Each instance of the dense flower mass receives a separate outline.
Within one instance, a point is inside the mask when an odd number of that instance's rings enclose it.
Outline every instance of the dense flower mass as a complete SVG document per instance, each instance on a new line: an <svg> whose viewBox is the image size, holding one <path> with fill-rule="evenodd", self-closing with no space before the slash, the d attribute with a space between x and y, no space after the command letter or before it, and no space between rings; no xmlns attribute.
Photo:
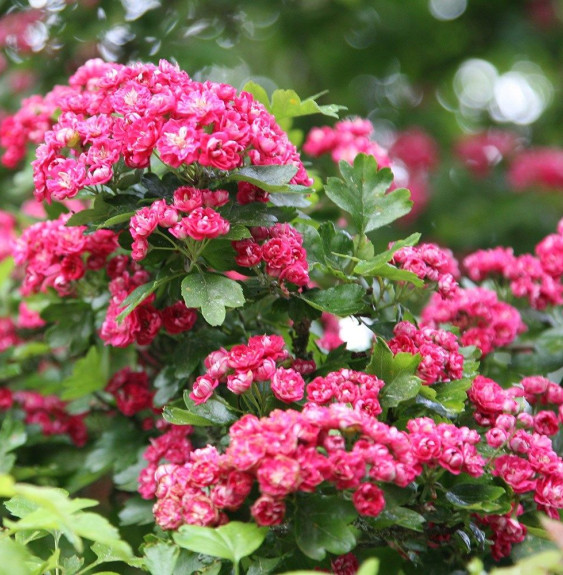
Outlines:
<svg viewBox="0 0 563 575"><path fill-rule="evenodd" d="M532 308L540 310L548 306L559 305L563 302L563 285L561 281L563 274L563 234L559 231L547 236L536 245L534 254L523 254L519 256L515 256L512 249L499 247L487 250L479 250L466 256L463 263L470 278L476 281L481 281L489 277L507 280L512 293L516 298L526 298Z"/></svg>
<svg viewBox="0 0 563 575"><path fill-rule="evenodd" d="M254 267L264 263L265 273L283 283L288 281L298 286L305 286L309 281L307 255L303 245L302 235L289 224L276 224L270 228L253 228L252 233L252 238L236 241L232 243L236 253L235 262L242 267Z"/></svg>
<svg viewBox="0 0 563 575"><path fill-rule="evenodd" d="M138 264L125 256L119 255L110 260L107 267L107 273L110 279L109 285L110 299L105 318L99 332L100 337L106 344L116 347L127 347L135 342L142 346L150 344L160 331L162 327L170 334L177 334L191 330L197 319L197 312L191 308L187 308L183 301L178 301L160 310L153 305L155 297L152 293L123 318L119 317L125 307L123 303L129 294L142 285L148 282L150 274Z"/></svg>
<svg viewBox="0 0 563 575"><path fill-rule="evenodd" d="M459 328L461 345L476 345L484 355L488 354L498 347L506 346L514 340L518 334L526 329L519 313L513 306L499 300L495 292L484 288L473 288L467 289L459 288L453 298L445 299L439 294L433 294L428 304L422 312L422 325L438 329L441 324L451 324Z"/></svg>
<svg viewBox="0 0 563 575"><path fill-rule="evenodd" d="M109 230L99 230L89 235L84 234L85 226L68 227L65 225L71 214L63 214L56 219L36 223L26 229L16 241L13 253L15 263L25 268L25 276L21 290L24 295L42 292L53 287L60 296L70 295L75 282L84 276L87 270L98 270L104 267L108 257L117 247L117 235Z"/></svg>
<svg viewBox="0 0 563 575"><path fill-rule="evenodd" d="M205 403L211 396L220 383L226 384L228 390L235 394L240 395L248 391L255 382L271 381L271 388L275 397L286 402L298 401L304 396L304 382L299 372L291 368L287 369L279 365L290 356L282 337L276 335L252 336L247 344L236 345L229 350L221 349L213 352L205 358L206 373L196 379L189 397L197 404Z"/></svg>
<svg viewBox="0 0 563 575"><path fill-rule="evenodd" d="M0 410L6 410L13 407L21 409L24 415L25 424L37 426L44 436L60 435L69 437L76 446L81 447L85 445L88 439L88 431L84 419L86 415L84 411L78 414L69 411L68 404L60 399L55 395L43 395L37 392L25 390L13 392L8 388L2 387L0 391Z"/></svg>
<svg viewBox="0 0 563 575"><path fill-rule="evenodd" d="M492 168L498 164L504 159L511 156L517 149L519 142L517 134L508 131L498 130L490 130L464 136L457 141L455 147L455 152L458 157L471 172L479 177L484 177L488 175Z"/></svg>
<svg viewBox="0 0 563 575"><path fill-rule="evenodd" d="M408 246L400 249L393 256L392 263L398 267L409 271L417 275L420 279L424 279L434 282L438 284L438 293L445 298L455 295L458 287L457 280L460 274L457 261L450 250L430 243L412 247Z"/></svg>
<svg viewBox="0 0 563 575"><path fill-rule="evenodd" d="M74 197L81 189L111 182L120 159L129 168L148 168L154 156L171 168L184 170L191 165L197 165L204 169L227 171L246 165L293 165L298 169L291 183L307 185L311 182L304 169L296 149L276 123L272 115L248 93L239 94L229 85L210 82L201 83L193 80L184 72L164 60L157 66L145 64L126 66L91 59L71 77L68 88L60 88L51 94L60 112L57 122L44 134L44 143L37 148L37 159L33 162L35 191L37 199L58 200Z"/></svg>
<svg viewBox="0 0 563 575"><path fill-rule="evenodd" d="M407 435L366 415L337 403L326 408L310 404L302 412L276 410L262 419L247 414L230 427L230 444L223 455L211 446L191 452L188 463L162 466L155 471L157 501L154 508L156 522L165 529L175 529L184 523L200 525L219 525L229 520L225 512L240 509L256 484L259 494L249 510L258 525L276 525L283 521L286 511L286 497L295 492L313 492L324 481L332 482L337 489L354 491L353 502L360 515L379 516L385 505L383 493L376 483L380 481L405 486L418 475L417 459L411 452ZM357 437L351 449L346 449L343 434L348 431Z"/></svg>
<svg viewBox="0 0 563 575"><path fill-rule="evenodd" d="M416 373L427 385L441 381L445 382L461 378L463 374L463 357L459 352L459 345L456 337L453 333L438 329L426 328L418 329L409 322L399 322L394 329L394 337L387 343L394 353L405 352L412 354L420 354L421 360Z"/></svg>
<svg viewBox="0 0 563 575"><path fill-rule="evenodd" d="M563 185L563 150L556 148L533 148L528 150L523 151L515 157L509 169L507 177L510 184L515 190L519 191L531 187L535 187L549 189L560 189Z"/></svg>
<svg viewBox="0 0 563 575"><path fill-rule="evenodd" d="M171 63L122 65L91 59L46 96L33 96L0 125L4 166L15 167L26 155L30 144L40 144L32 166L36 198L12 214L0 210L0 420L0 437L6 439L3 467L48 483L59 473L73 489L111 473L124 522L152 523L138 566L152 553L219 569L217 559L177 552L185 533L188 525L218 528L230 522L251 522L249 532L269 539L233 569L259 572L263 559L270 571L304 567L351 575L379 548L404 572L438 562L462 571L472 556L501 559L526 537L529 514L539 511L557 519L563 509L563 460L557 449L563 417L563 396L558 359L563 289L563 220L527 254L509 246L477 251L464 257L464 278L453 252L432 242L413 245L417 234L389 243L388 230L379 235L373 211L364 209L375 192L391 218L410 206L406 191L384 195L393 170L392 189L404 183L425 197L438 161L438 146L423 129L385 130L385 149L375 141L373 123L356 117L311 130L303 148L312 157L327 154L341 163L341 178L332 178L308 211L296 193L311 184L293 141L276 123L275 113L284 127L309 110L331 114L335 108L293 98L292 91L274 92L271 98L251 84L252 95L223 83L195 81ZM545 154L541 169L519 152L520 138L508 132L492 131L463 137L453 151L479 177L507 158L516 185L557 185L557 154ZM361 352L340 337L340 321L363 321L367 344ZM24 435L46 449L35 461L35 447L27 444L17 458L9 453ZM469 182L457 166L451 172L462 184ZM213 535L239 530L233 524Z"/></svg>
<svg viewBox="0 0 563 575"><path fill-rule="evenodd" d="M390 162L387 152L372 138L374 130L370 121L362 118L354 118L337 122L333 128L326 126L311 130L303 147L304 152L312 156L318 156L329 153L335 163L344 160L351 163L358 153L364 153L375 157L380 167L390 167Z"/></svg>

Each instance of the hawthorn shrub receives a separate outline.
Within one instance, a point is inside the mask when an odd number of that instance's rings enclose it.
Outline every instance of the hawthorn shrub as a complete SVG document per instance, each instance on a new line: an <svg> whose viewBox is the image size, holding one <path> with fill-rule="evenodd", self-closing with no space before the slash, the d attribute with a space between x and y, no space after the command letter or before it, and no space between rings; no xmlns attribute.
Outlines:
<svg viewBox="0 0 563 575"><path fill-rule="evenodd" d="M1 495L6 498L0 552L10 573L80 575L108 562L109 572L192 573L276 573L309 570L344 573L480 572L528 545L537 551L553 527L539 518L558 519L563 505L563 461L557 451L563 417L561 351L563 248L563 224L538 243L533 253L516 255L509 245L473 252L458 260L452 251L415 234L381 245L380 232L410 213L413 202L392 171L396 157L409 167L407 181L420 183L435 162L430 141L418 132L388 151L373 143L368 121L351 117L309 132L300 155L292 119L315 114L337 118L342 108L301 99L291 90L267 91L251 82L240 92L228 84L195 81L172 63L121 65L93 59L49 93L23 102L22 109L1 124L5 161L17 168L31 146L34 195L16 215L3 211L0 245L3 316L0 320ZM366 345L352 351L340 337L340 318L351 318L369 334ZM331 153L334 173L326 179L316 157ZM541 559L555 566L560 556L556 550Z"/></svg>

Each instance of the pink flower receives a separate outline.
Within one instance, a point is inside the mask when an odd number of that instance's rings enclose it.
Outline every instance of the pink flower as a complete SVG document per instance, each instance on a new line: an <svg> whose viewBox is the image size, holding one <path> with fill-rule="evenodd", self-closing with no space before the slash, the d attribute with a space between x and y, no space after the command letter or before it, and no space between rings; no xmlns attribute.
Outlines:
<svg viewBox="0 0 563 575"><path fill-rule="evenodd" d="M271 388L273 393L276 398L287 403L298 401L302 399L304 395L305 383L301 374L291 368L287 369L279 367L276 371L271 380Z"/></svg>
<svg viewBox="0 0 563 575"><path fill-rule="evenodd" d="M182 513L182 519L184 523L192 525L209 526L214 526L218 524L220 517L219 512L209 497L203 493L194 494L187 491L181 499Z"/></svg>
<svg viewBox="0 0 563 575"><path fill-rule="evenodd" d="M385 502L384 495L381 489L374 484L370 483L363 483L355 492L352 499L355 507L359 514L375 517L379 515L383 510L385 506Z"/></svg>
<svg viewBox="0 0 563 575"><path fill-rule="evenodd" d="M165 498L157 501L153 507L153 512L156 522L162 529L169 530L177 529L183 523L182 508L180 501L173 498Z"/></svg>
<svg viewBox="0 0 563 575"><path fill-rule="evenodd" d="M523 493L535 490L536 484L535 474L534 470L528 461L515 455L502 455L495 460L493 474L500 477L513 489L515 493Z"/></svg>
<svg viewBox="0 0 563 575"><path fill-rule="evenodd" d="M263 526L271 526L281 524L284 518L286 507L282 499L280 499L267 495L261 495L251 507L251 512L252 516L258 525Z"/></svg>
<svg viewBox="0 0 563 575"><path fill-rule="evenodd" d="M198 377L194 383L193 388L189 396L197 405L204 403L212 396L214 389L219 385L219 381L208 376L208 375L204 375Z"/></svg>
<svg viewBox="0 0 563 575"><path fill-rule="evenodd" d="M242 394L249 390L252 385L254 378L253 372L249 370L250 371L244 372L238 372L227 377L227 386L230 391L238 395Z"/></svg>
<svg viewBox="0 0 563 575"><path fill-rule="evenodd" d="M199 134L196 130L195 126L181 120L170 119L162 127L160 136L156 143L156 147L163 162L177 169L182 164L189 164L198 160L199 138Z"/></svg>
<svg viewBox="0 0 563 575"><path fill-rule="evenodd" d="M181 222L188 236L196 240L201 241L205 239L210 239L228 233L230 227L229 222L220 216L216 211L211 208L196 208L185 218L183 218Z"/></svg>
<svg viewBox="0 0 563 575"><path fill-rule="evenodd" d="M282 497L297 490L301 482L300 466L298 462L292 458L281 455L277 455L273 457L267 457L262 460L259 466L256 474L261 492L263 494L269 495L273 497Z"/></svg>
<svg viewBox="0 0 563 575"><path fill-rule="evenodd" d="M183 301L179 301L165 308L160 313L163 327L170 334L178 334L190 330L195 324L197 320L197 312L192 308L188 308Z"/></svg>
<svg viewBox="0 0 563 575"><path fill-rule="evenodd" d="M202 190L188 186L183 186L176 189L173 196L173 202L175 207L179 210L186 212L190 212L195 209L203 206L203 199Z"/></svg>

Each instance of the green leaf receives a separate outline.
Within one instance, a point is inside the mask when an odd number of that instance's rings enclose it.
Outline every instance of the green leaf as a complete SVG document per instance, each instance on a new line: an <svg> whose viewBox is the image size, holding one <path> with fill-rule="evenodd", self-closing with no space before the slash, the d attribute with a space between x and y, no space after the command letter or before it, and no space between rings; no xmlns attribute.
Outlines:
<svg viewBox="0 0 563 575"><path fill-rule="evenodd" d="M295 522L295 534L297 545L304 554L314 560L321 561L325 556L327 551L334 554L339 555L350 552L356 546L356 539L352 528L349 524L357 517L357 513L352 503L335 496L325 496L314 494L299 495L296 505Z"/></svg>
<svg viewBox="0 0 563 575"><path fill-rule="evenodd" d="M250 564L247 569L246 575L266 575L272 573L278 564L282 561L282 557L275 557L271 558L261 557L257 557L255 556ZM318 572L314 574L317 575Z"/></svg>
<svg viewBox="0 0 563 575"><path fill-rule="evenodd" d="M270 227L278 221L278 217L273 212L272 208L262 203L253 203L242 205L230 201L226 206L219 208L219 213L233 225L258 226L263 226Z"/></svg>
<svg viewBox="0 0 563 575"><path fill-rule="evenodd" d="M49 344L53 348L69 348L72 355L86 352L90 344L90 339L94 331L94 318L91 306L83 302L66 302L62 303L51 304L41 312L41 318L48 322L56 322L46 331L46 338Z"/></svg>
<svg viewBox="0 0 563 575"><path fill-rule="evenodd" d="M250 232L247 227L239 224L235 224L230 227L230 231L226 234L221 236L221 240L227 240L234 241L252 237Z"/></svg>
<svg viewBox="0 0 563 575"><path fill-rule="evenodd" d="M374 156L360 154L355 158L353 166L342 160L339 165L342 178L328 178L325 190L328 197L340 208L351 214L352 220L360 234L364 234L388 224L406 214L410 211L412 204L409 191L405 189L397 189L387 194L388 189L393 181L393 175L390 169L386 168L379 170Z"/></svg>
<svg viewBox="0 0 563 575"><path fill-rule="evenodd" d="M143 549L145 560L145 564L151 575L172 575L177 562L180 550L177 546L161 541L151 544L146 544Z"/></svg>
<svg viewBox="0 0 563 575"><path fill-rule="evenodd" d="M154 523L154 517L152 510L154 502L141 499L140 497L129 497L118 515L120 521L120 525L124 526L133 525L146 525Z"/></svg>
<svg viewBox="0 0 563 575"><path fill-rule="evenodd" d="M395 253L400 249L407 246L412 246L417 244L421 235L420 233L414 233L404 239L394 242L392 247L370 259L361 261L354 267L354 272L360 275L368 276L373 275L378 275L371 272L381 267L392 259Z"/></svg>
<svg viewBox="0 0 563 575"><path fill-rule="evenodd" d="M183 399L189 413L203 418L216 425L223 425L232 423L238 419L237 415L230 411L226 404L212 397L204 403L197 405L194 402L189 396L189 392L185 391L184 394Z"/></svg>
<svg viewBox="0 0 563 575"><path fill-rule="evenodd" d="M76 361L73 368L72 374L62 382L63 391L61 395L62 399L67 400L79 398L104 388L107 383L107 374L104 368L104 363L96 347L92 346L89 350L86 356Z"/></svg>
<svg viewBox="0 0 563 575"><path fill-rule="evenodd" d="M213 422L208 419L180 408L167 406L163 409L162 416L168 422L174 425L183 425L206 426L212 426Z"/></svg>
<svg viewBox="0 0 563 575"><path fill-rule="evenodd" d="M369 274L362 274L372 277L381 277L389 279L393 281L407 281L417 287L424 287L424 281L411 271L397 268L390 264L383 264L380 266L370 270Z"/></svg>
<svg viewBox="0 0 563 575"><path fill-rule="evenodd" d="M338 111L346 108L344 106L334 105L329 105L319 106L312 97L302 101L295 91L291 90L275 90L272 95L271 111L275 116L278 123L282 120L306 115L310 115L318 113L338 119Z"/></svg>
<svg viewBox="0 0 563 575"><path fill-rule="evenodd" d="M116 318L119 323L124 319L157 289L163 282L163 280L158 281L154 281L143 284L134 289L123 301L121 305L125 308L120 312Z"/></svg>
<svg viewBox="0 0 563 575"><path fill-rule="evenodd" d="M204 318L211 326L219 326L224 322L226 315L226 308L235 308L243 305L245 300L241 286L235 281L221 275L203 272L190 274L183 279L181 286L182 295L187 307L194 308L200 308Z"/></svg>
<svg viewBox="0 0 563 575"><path fill-rule="evenodd" d="M383 338L377 337L372 356L370 362L366 368L367 373L373 374L389 384L400 375L414 375L421 360L420 354L413 355L405 352L393 353Z"/></svg>
<svg viewBox="0 0 563 575"><path fill-rule="evenodd" d="M14 516L22 516L18 521L4 520L4 525L14 532L23 531L60 531L79 553L83 551L83 545L76 527L78 512L87 507L97 505L98 501L82 498L70 499L65 491L60 489L23 484L15 484L14 490L17 495L4 504Z"/></svg>
<svg viewBox="0 0 563 575"><path fill-rule="evenodd" d="M116 196L111 195L107 193L101 193L96 196L92 208L80 211L72 215L65 225L70 227L74 226L85 225L93 226L97 229L126 221L137 210L139 198L135 195L122 193ZM107 223L113 221L113 223Z"/></svg>
<svg viewBox="0 0 563 575"><path fill-rule="evenodd" d="M297 167L291 164L285 165L251 165L232 171L229 175L227 181L232 181L237 182L241 181L250 183L268 192L287 192L293 189L300 192L307 188L300 186L293 188L288 184L297 172Z"/></svg>
<svg viewBox="0 0 563 575"><path fill-rule="evenodd" d="M475 483L468 483L466 484L459 484L454 486L446 492L446 499L453 505L459 508L475 510L480 510L489 512L497 510L501 505L495 503L495 501L502 497L506 493L503 487L491 485Z"/></svg>
<svg viewBox="0 0 563 575"><path fill-rule="evenodd" d="M7 537L3 537L0 541L0 575L32 575L32 572L28 566L29 561L31 564L32 557L28 550L25 546L18 543Z"/></svg>
<svg viewBox="0 0 563 575"><path fill-rule="evenodd" d="M447 409L455 413L460 413L464 410L467 397L467 391L471 386L473 382L469 379L462 379L433 385L432 388L436 393L435 399Z"/></svg>
<svg viewBox="0 0 563 575"><path fill-rule="evenodd" d="M400 403L416 397L422 385L421 381L418 377L411 375L405 373L396 377L394 380L384 386L380 394L380 403L383 408L389 408L398 406Z"/></svg>
<svg viewBox="0 0 563 575"><path fill-rule="evenodd" d="M398 526L418 532L423 532L423 527L422 526L426 520L422 515L412 510L405 507L395 506L396 507L386 508L375 518L370 521L370 525L374 526L375 528L382 529L393 526Z"/></svg>
<svg viewBox="0 0 563 575"><path fill-rule="evenodd" d="M19 346L15 348L12 357L12 359L16 361L21 361L33 357L45 354L51 349L49 345L45 343L36 341L32 341L25 344Z"/></svg>
<svg viewBox="0 0 563 575"><path fill-rule="evenodd" d="M276 206L284 206L289 207L302 208L309 207L311 202L303 195L299 194L292 192L294 193L277 193L270 195L269 199L270 203ZM293 187L295 191L300 191L295 187Z"/></svg>
<svg viewBox="0 0 563 575"><path fill-rule="evenodd" d="M11 497L15 496L15 482L13 478L9 475L5 473L0 473L0 497L4 498Z"/></svg>
<svg viewBox="0 0 563 575"><path fill-rule="evenodd" d="M131 218L136 212L135 211L123 212L125 213L118 214L109 218L100 224L98 224L98 228L105 228L113 226L125 222L129 222Z"/></svg>
<svg viewBox="0 0 563 575"><path fill-rule="evenodd" d="M338 111L347 109L345 106L335 105L318 105L314 99L324 94L313 96L302 101L295 91L291 90L275 90L272 95L272 101L270 102L266 90L261 86L254 82L248 82L243 88L243 90L252 94L254 98L264 105L268 111L275 116L278 123L283 123L284 120L307 115L317 114L321 114L335 118L339 118Z"/></svg>
<svg viewBox="0 0 563 575"><path fill-rule="evenodd" d="M342 284L323 290L315 289L309 290L301 295L301 298L314 308L331 313L335 315L343 317L361 312L366 309L366 303L364 302L365 290L363 287L357 284Z"/></svg>
<svg viewBox="0 0 563 575"><path fill-rule="evenodd" d="M563 556L560 549L554 549L533 554L518 561L513 566L501 567L495 567L490 571L490 575L541 575L561 573L561 567Z"/></svg>
<svg viewBox="0 0 563 575"><path fill-rule="evenodd" d="M259 548L266 536L268 528L258 526L253 523L247 523L232 521L218 528L214 528L191 525L183 525L173 535L173 539L179 546L195 552L229 560L236 565L242 558L252 554L255 550Z"/></svg>
<svg viewBox="0 0 563 575"><path fill-rule="evenodd" d="M134 464L137 460L137 450L144 445L144 439L134 424L129 420L122 418L113 421L111 427L101 433L95 443L93 449L88 455L83 465L83 468L93 473L100 473L110 469L117 473ZM123 451L123 445L127 445L128 449Z"/></svg>

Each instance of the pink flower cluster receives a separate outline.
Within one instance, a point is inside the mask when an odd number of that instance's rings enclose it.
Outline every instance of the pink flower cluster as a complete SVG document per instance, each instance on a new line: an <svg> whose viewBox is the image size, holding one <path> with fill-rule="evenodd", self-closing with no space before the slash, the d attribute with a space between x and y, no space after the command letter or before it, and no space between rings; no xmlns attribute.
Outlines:
<svg viewBox="0 0 563 575"><path fill-rule="evenodd" d="M449 249L440 247L432 243L427 243L416 246L407 246L400 249L395 253L391 262L393 265L411 272L421 279L425 279L434 282L438 283L438 293L445 298L449 298L455 296L458 286L457 279L460 275L458 264L452 253Z"/></svg>
<svg viewBox="0 0 563 575"><path fill-rule="evenodd" d="M295 147L276 123L272 115L248 93L237 93L233 86L210 82L201 83L191 80L185 72L162 59L158 66L148 64L123 65L106 63L97 59L86 62L69 80L70 88L58 94L57 103L60 113L58 120L45 134L44 141L37 149L37 159L33 162L35 194L38 199L59 200L74 197L83 187L107 183L113 178L115 165L122 159L128 168L148 168L153 154L173 169L193 164L221 171L236 169L247 163L255 165L294 165L298 170L291 183L308 185L312 182L307 175Z"/></svg>
<svg viewBox="0 0 563 575"><path fill-rule="evenodd" d="M28 143L38 144L42 142L46 133L54 123L55 113L57 109L57 102L66 90L61 87L56 87L44 97L37 94L24 99L21 103L20 108L15 114L5 117L0 124L0 146L5 149L1 159L3 165L14 170L26 155Z"/></svg>
<svg viewBox="0 0 563 575"><path fill-rule="evenodd" d="M87 442L88 433L84 419L86 414L70 414L67 409L67 404L54 395L45 395L32 391L19 391L13 392L7 388L0 388L0 409L10 409L15 405L22 409L25 415L25 423L39 426L43 434L47 436L56 435L68 435L76 446L81 447Z"/></svg>
<svg viewBox="0 0 563 575"><path fill-rule="evenodd" d="M282 286L288 281L298 286L305 286L309 282L307 254L303 246L303 240L301 234L289 224L277 224L270 228L262 227L251 229L252 238L231 242L236 252L235 262L242 267L253 267L263 264L268 275L278 280Z"/></svg>
<svg viewBox="0 0 563 575"><path fill-rule="evenodd" d="M168 229L173 236L180 240L184 240L189 237L197 241L214 238L228 233L230 226L229 222L220 216L213 208L226 204L229 200L229 193L224 190L213 191L200 189L188 186L182 186L174 192L172 205L168 205L164 199L153 202L150 206L141 208L130 220L130 232L133 238L132 251L132 258L138 261L144 258L149 248L148 237L160 226ZM182 217L181 212L188 213L188 217Z"/></svg>
<svg viewBox="0 0 563 575"><path fill-rule="evenodd" d="M533 148L528 150L523 151L515 157L509 169L507 176L509 183L515 190L519 191L531 187L537 187L547 189L561 189L563 186L563 150L556 148Z"/></svg>
<svg viewBox="0 0 563 575"><path fill-rule="evenodd" d="M430 171L436 167L439 161L438 145L432 137L420 128L411 128L405 131L397 133L394 141L388 152L392 159L399 159L405 164L411 173L418 173Z"/></svg>
<svg viewBox="0 0 563 575"><path fill-rule="evenodd" d="M325 407L309 404L301 412L276 410L261 419L247 414L233 424L229 432L230 444L223 455L210 445L192 452L186 465L162 465L156 472L157 485L154 512L157 523L164 529L175 529L184 523L212 526L229 521L225 512L240 509L256 483L260 494L249 507L253 518L260 525L276 525L283 521L286 510L285 498L296 492L314 492L322 482L332 483L339 490L353 490L352 500L359 514L376 517L385 507L383 492L375 482L391 482L404 487L418 475L416 460L412 455L407 434L341 404L335 404ZM353 433L357 436L350 450L345 449Z"/></svg>
<svg viewBox="0 0 563 575"><path fill-rule="evenodd" d="M132 416L139 412L153 407L153 402L154 392L150 390L148 374L143 371L134 372L129 367L125 367L114 374L105 389L109 393L115 398L116 404L120 412L127 416Z"/></svg>
<svg viewBox="0 0 563 575"><path fill-rule="evenodd" d="M475 419L482 425L489 427L486 436L487 443L496 450L503 450L502 454L493 459L493 474L504 480L516 494L533 493L538 509L555 518L559 517L558 509L563 509L563 460L554 450L549 435L555 435L559 430L559 423L563 418L563 388L541 376L532 376L524 378L521 382L521 387L515 387L505 390L492 380L478 375L468 393L469 398L476 408ZM547 405L552 404L558 408L558 415L551 409L540 410L533 414L526 412L514 399L522 396L531 401L532 405L540 404Z"/></svg>
<svg viewBox="0 0 563 575"><path fill-rule="evenodd" d="M138 490L141 496L145 499L151 499L155 497L157 485L155 477L155 473L159 465L164 461L177 465L182 465L189 461L190 454L192 450L192 445L187 436L191 434L194 429L190 426L170 426L163 421L165 431L159 436L150 440L151 445L143 452L143 457L148 463L147 467L143 468L139 476L138 481L139 485Z"/></svg>
<svg viewBox="0 0 563 575"><path fill-rule="evenodd" d="M44 292L50 287L54 288L61 297L72 293L74 282L83 277L87 270L98 270L104 267L107 258L118 246L116 233L108 230L99 230L89 235L84 234L85 226L66 227L66 223L71 214L63 214L56 219L36 223L25 229L20 238L15 241L13 252L15 264L25 267L25 276L21 290L23 295Z"/></svg>
<svg viewBox="0 0 563 575"><path fill-rule="evenodd" d="M485 177L490 173L491 169L505 158L512 156L517 149L519 144L519 140L518 135L510 131L496 130L487 130L489 131L467 135L459 139L456 143L454 149L456 155L465 165L474 174L479 177Z"/></svg>
<svg viewBox="0 0 563 575"><path fill-rule="evenodd" d="M333 128L326 126L313 128L309 133L303 146L303 152L315 157L325 154L330 153L333 161L337 163L342 160L353 163L355 157L360 153L371 155L375 158L379 167L390 167L390 161L386 151L376 142L371 138L373 134L373 126L369 120L357 117L352 119L337 121Z"/></svg>
<svg viewBox="0 0 563 575"><path fill-rule="evenodd" d="M477 288L467 289L459 288L451 298L445 299L439 294L434 294L421 314L423 327L437 328L442 324L452 324L460 329L460 343L465 346L474 345L480 349L483 355L488 354L497 348L510 344L516 337L520 333L526 329L517 310L512 306L504 302L499 301L495 292L484 288Z"/></svg>
<svg viewBox="0 0 563 575"><path fill-rule="evenodd" d="M222 455L212 445L191 452L189 461L182 464L160 466L155 473L157 502L154 511L157 523L165 529L176 529L184 523L214 526L229 521L226 511L236 511L245 503L256 483L260 494L249 507L253 518L260 525L276 525L283 521L286 511L285 497L297 492L314 492L321 483L332 483L338 490L353 490L352 500L359 514L376 517L385 508L385 498L377 482L392 483L404 487L419 476L424 466L443 468L456 475L464 472L476 477L483 474L485 462L474 446L481 440L476 431L446 423L437 424L429 418L412 419L408 424L408 432L402 432L379 421L361 409L353 409L341 403L332 403L326 407L308 402L302 412L276 410L260 420L252 415L245 415L230 428L230 445Z"/></svg>
<svg viewBox="0 0 563 575"><path fill-rule="evenodd" d="M350 404L355 410L377 417L382 411L378 398L379 394L385 383L375 376L345 368L336 372L332 372L327 375L314 378L306 387L307 399L308 403L319 405L325 405L333 402L344 404Z"/></svg>
<svg viewBox="0 0 563 575"><path fill-rule="evenodd" d="M493 380L479 374L474 380L471 387L468 392L468 397L475 409L474 419L482 426L488 426L492 425L498 416L504 413L516 414L520 409L515 397L523 396L522 390L516 387L506 390Z"/></svg>
<svg viewBox="0 0 563 575"><path fill-rule="evenodd" d="M270 388L275 397L287 403L298 401L303 397L305 384L301 374L293 368L286 369L279 364L290 357L282 337L277 335L252 336L246 344L235 345L228 351L222 348L209 354L204 362L207 372L203 375L199 376L194 383L189 397L197 404L205 403L211 396L220 383L226 384L227 388L233 393L240 395L248 391L254 382L270 382Z"/></svg>
<svg viewBox="0 0 563 575"><path fill-rule="evenodd" d="M514 255L512 249L499 247L487 250L479 250L467 256L463 263L468 272L469 277L475 281L481 281L486 278L492 276L502 277L510 282L510 288L514 296L527 299L532 308L541 310L550 305L560 305L563 301L563 286L561 282L563 274L563 224L560 223L558 233L549 235L536 245L534 254Z"/></svg>
<svg viewBox="0 0 563 575"><path fill-rule="evenodd" d="M497 515L477 516L480 524L491 527L493 544L491 547L491 553L494 559L497 561L510 555L513 544L522 542L526 536L527 532L526 526L518 521L517 517L523 514L524 510L522 505L518 505L515 512L513 510L503 515Z"/></svg>
<svg viewBox="0 0 563 575"><path fill-rule="evenodd" d="M389 347L394 354L405 352L413 355L420 354L421 360L416 372L426 386L438 382L447 382L462 378L464 359L459 352L459 346L457 338L453 333L444 330L427 327L420 329L409 322L404 321L397 324L394 329L394 337L388 341Z"/></svg>
<svg viewBox="0 0 563 575"><path fill-rule="evenodd" d="M430 468L440 467L455 475L464 472L476 478L484 474L485 460L478 452L475 446L479 443L481 438L477 431L464 426L459 428L452 424L446 423L437 423L427 417L421 417L407 421L407 426L412 451L419 464L423 464Z"/></svg>
<svg viewBox="0 0 563 575"><path fill-rule="evenodd" d="M120 322L117 318L124 308L123 303L126 298L133 290L149 281L150 277L149 273L127 257L120 255L111 259L107 267L107 273L110 279L109 285L110 299L105 318L100 330L100 337L106 344L116 347L126 347L135 342L142 346L149 345L159 332L162 326L169 334L177 334L192 329L197 319L197 314L194 309L186 307L183 301L179 301L161 310L156 309L153 304L156 295L152 294L145 299Z"/></svg>

